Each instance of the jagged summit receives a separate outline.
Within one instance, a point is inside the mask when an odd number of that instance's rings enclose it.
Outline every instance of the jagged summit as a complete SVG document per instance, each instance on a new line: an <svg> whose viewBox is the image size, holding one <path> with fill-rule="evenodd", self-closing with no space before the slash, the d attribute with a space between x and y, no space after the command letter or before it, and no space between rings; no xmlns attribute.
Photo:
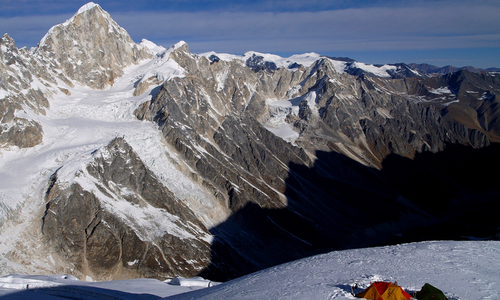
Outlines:
<svg viewBox="0 0 500 300"><path fill-rule="evenodd" d="M112 84L116 78L123 75L123 68L147 58L153 57L148 48L136 44L130 37L126 30L121 27L112 19L110 15L97 4L90 2L80 8L75 15L63 23L53 26L43 38L33 52L44 57L52 60L55 68L62 69L67 77L94 88L102 89Z"/></svg>
<svg viewBox="0 0 500 300"><path fill-rule="evenodd" d="M92 2L89 2L81 7L72 17L62 24L67 25L72 22L75 18L77 16L80 14L85 12L94 8L100 9L103 13L107 13L106 12L102 10L102 9L99 5Z"/></svg>
<svg viewBox="0 0 500 300"><path fill-rule="evenodd" d="M99 7L99 8L101 7L97 4L93 2L90 2L84 5L79 9L75 15L77 15L91 9L95 7Z"/></svg>
<svg viewBox="0 0 500 300"><path fill-rule="evenodd" d="M75 18L81 14L95 8L96 9L100 10L99 13L101 14L105 14L111 19L110 15L102 9L99 5L92 2L89 2L83 6L70 18L64 22L63 23L52 26L42 39L40 41L35 50L36 51L44 46L47 39L51 34L53 34L55 28L62 26L67 26L74 22Z"/></svg>

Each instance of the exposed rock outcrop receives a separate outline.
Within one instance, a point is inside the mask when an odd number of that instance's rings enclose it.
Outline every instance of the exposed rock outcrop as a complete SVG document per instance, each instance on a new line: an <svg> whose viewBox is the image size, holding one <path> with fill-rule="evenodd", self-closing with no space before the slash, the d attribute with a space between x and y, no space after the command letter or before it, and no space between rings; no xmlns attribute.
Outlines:
<svg viewBox="0 0 500 300"><path fill-rule="evenodd" d="M28 109L37 114L45 114L45 110L50 106L46 96L39 90L45 86L35 84L37 77L34 73L41 69L43 69L37 60L30 61L28 50L25 48L19 50L16 46L14 40L6 34L0 40L0 147L16 146L20 148L32 147L42 142L43 130L39 123L31 119L24 117L19 117L17 112ZM49 75L47 77L48 82L52 79ZM42 74L47 74L42 71Z"/></svg>
<svg viewBox="0 0 500 300"><path fill-rule="evenodd" d="M421 78L387 79L338 73L330 60L322 59L307 68L302 66L293 70L268 68L258 59L250 67L240 60L224 61L192 55L186 45L172 52L171 57L186 70L187 76L166 81L157 95L135 111L138 118L156 122L166 139L183 157L205 184L213 189L234 213L234 217L210 231L217 236L215 250L241 254L247 259L248 271L293 259L324 248L357 245L359 238L368 244L381 242L397 231L408 231L417 219L422 227L440 221L442 216L429 217L428 208L414 203L396 186L389 185L390 175L369 171L383 168L384 160L393 155L410 158L422 152L436 153L445 150L450 142L480 149L488 146L493 132L465 124L443 116L443 108L458 99L453 93L437 97L428 77ZM299 137L291 144L265 128L280 123L296 131ZM287 103L282 110L287 116L278 120L273 120L281 113L276 110L283 98ZM253 247L248 248L240 241L250 238ZM206 276L221 276L208 268ZM388 214L386 206L392 207Z"/></svg>
<svg viewBox="0 0 500 300"><path fill-rule="evenodd" d="M151 53L145 48L135 44L126 31L117 24L98 4L88 3L79 10L72 18L61 24L52 27L35 49L35 53L50 61L52 67L62 70L66 77L77 81L92 88L101 89L113 84L114 80L123 75L123 69L144 59L153 57Z"/></svg>
<svg viewBox="0 0 500 300"><path fill-rule="evenodd" d="M211 235L193 213L157 180L123 139L117 138L103 149L96 150L85 169L79 170L73 183L69 183L59 178L59 173L65 172L64 167L53 174L46 195L47 204L41 230L57 254L73 268L73 273L101 280L116 278L149 277L163 278L178 276L190 277L196 275L209 264Z"/></svg>

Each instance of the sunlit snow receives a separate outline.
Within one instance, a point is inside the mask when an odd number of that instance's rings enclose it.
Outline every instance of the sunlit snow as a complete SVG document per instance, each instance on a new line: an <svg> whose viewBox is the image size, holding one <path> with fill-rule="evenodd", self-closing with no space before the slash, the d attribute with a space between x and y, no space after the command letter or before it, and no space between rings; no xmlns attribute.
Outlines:
<svg viewBox="0 0 500 300"><path fill-rule="evenodd" d="M337 251L302 259L274 267L220 284L211 282L198 277L190 279L178 278L164 282L152 279L140 279L104 282L85 282L68 275L32 276L13 274L0 277L0 298L7 299L34 298L39 299L159 299L163 297L176 300L189 299L332 299L340 300L357 299L350 292L360 292L374 281L386 281L395 282L411 295L420 290L426 282L443 291L449 300L500 299L500 241L434 241L382 247Z"/></svg>
<svg viewBox="0 0 500 300"><path fill-rule="evenodd" d="M214 55L221 59L225 61L240 60L245 62L254 55L257 56L263 57L264 61L274 62L279 69L283 67L287 68L295 63L300 64L306 67L310 66L316 61L322 57L322 56L316 53L307 53L290 56L289 58L284 58L275 54L263 53L253 51L249 51L242 55L238 55L223 53L217 53L212 51L200 54L208 59L210 56Z"/></svg>
<svg viewBox="0 0 500 300"><path fill-rule="evenodd" d="M299 137L299 133L293 129L293 125L286 122L287 115L298 115L301 103L305 101L314 115L319 115L318 110L316 107L316 92L312 91L302 96L286 100L267 99L266 103L268 104L270 117L264 124L265 128L272 132L277 136L289 142L294 143Z"/></svg>
<svg viewBox="0 0 500 300"><path fill-rule="evenodd" d="M392 70L396 70L397 68L396 66L386 65L379 67L373 65L361 63L362 62L354 62L351 67L354 68L358 68L366 72L374 74L375 76L382 77L390 77L390 74L386 71Z"/></svg>

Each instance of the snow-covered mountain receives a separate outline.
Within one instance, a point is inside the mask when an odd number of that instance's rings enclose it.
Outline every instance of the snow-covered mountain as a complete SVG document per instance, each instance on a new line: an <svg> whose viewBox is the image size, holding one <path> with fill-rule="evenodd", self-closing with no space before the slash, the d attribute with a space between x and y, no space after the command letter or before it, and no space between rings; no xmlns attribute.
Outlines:
<svg viewBox="0 0 500 300"><path fill-rule="evenodd" d="M213 53L193 54L183 40L167 49L145 40L138 44L98 4L90 3L82 7L71 19L50 29L35 49L19 49L7 34L0 41L0 144L0 272L34 274L67 273L82 279L108 280L141 277L164 278L202 276L219 282L310 255L342 249L438 238L445 239L475 236L492 239L498 234L497 208L500 191L497 179L488 172L500 166L498 143L500 136L499 107L500 78L492 74L462 71L434 77L403 64L376 66L348 60L336 60L313 53L283 57L249 51L243 55Z"/></svg>

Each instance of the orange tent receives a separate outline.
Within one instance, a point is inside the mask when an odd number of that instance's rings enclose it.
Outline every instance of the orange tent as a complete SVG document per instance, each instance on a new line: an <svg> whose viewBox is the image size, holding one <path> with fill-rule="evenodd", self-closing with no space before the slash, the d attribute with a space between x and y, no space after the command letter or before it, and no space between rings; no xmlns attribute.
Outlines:
<svg viewBox="0 0 500 300"><path fill-rule="evenodd" d="M412 297L407 293L399 286L395 284L388 282L375 282L362 292L354 295L359 298L363 298L373 300L408 300Z"/></svg>

